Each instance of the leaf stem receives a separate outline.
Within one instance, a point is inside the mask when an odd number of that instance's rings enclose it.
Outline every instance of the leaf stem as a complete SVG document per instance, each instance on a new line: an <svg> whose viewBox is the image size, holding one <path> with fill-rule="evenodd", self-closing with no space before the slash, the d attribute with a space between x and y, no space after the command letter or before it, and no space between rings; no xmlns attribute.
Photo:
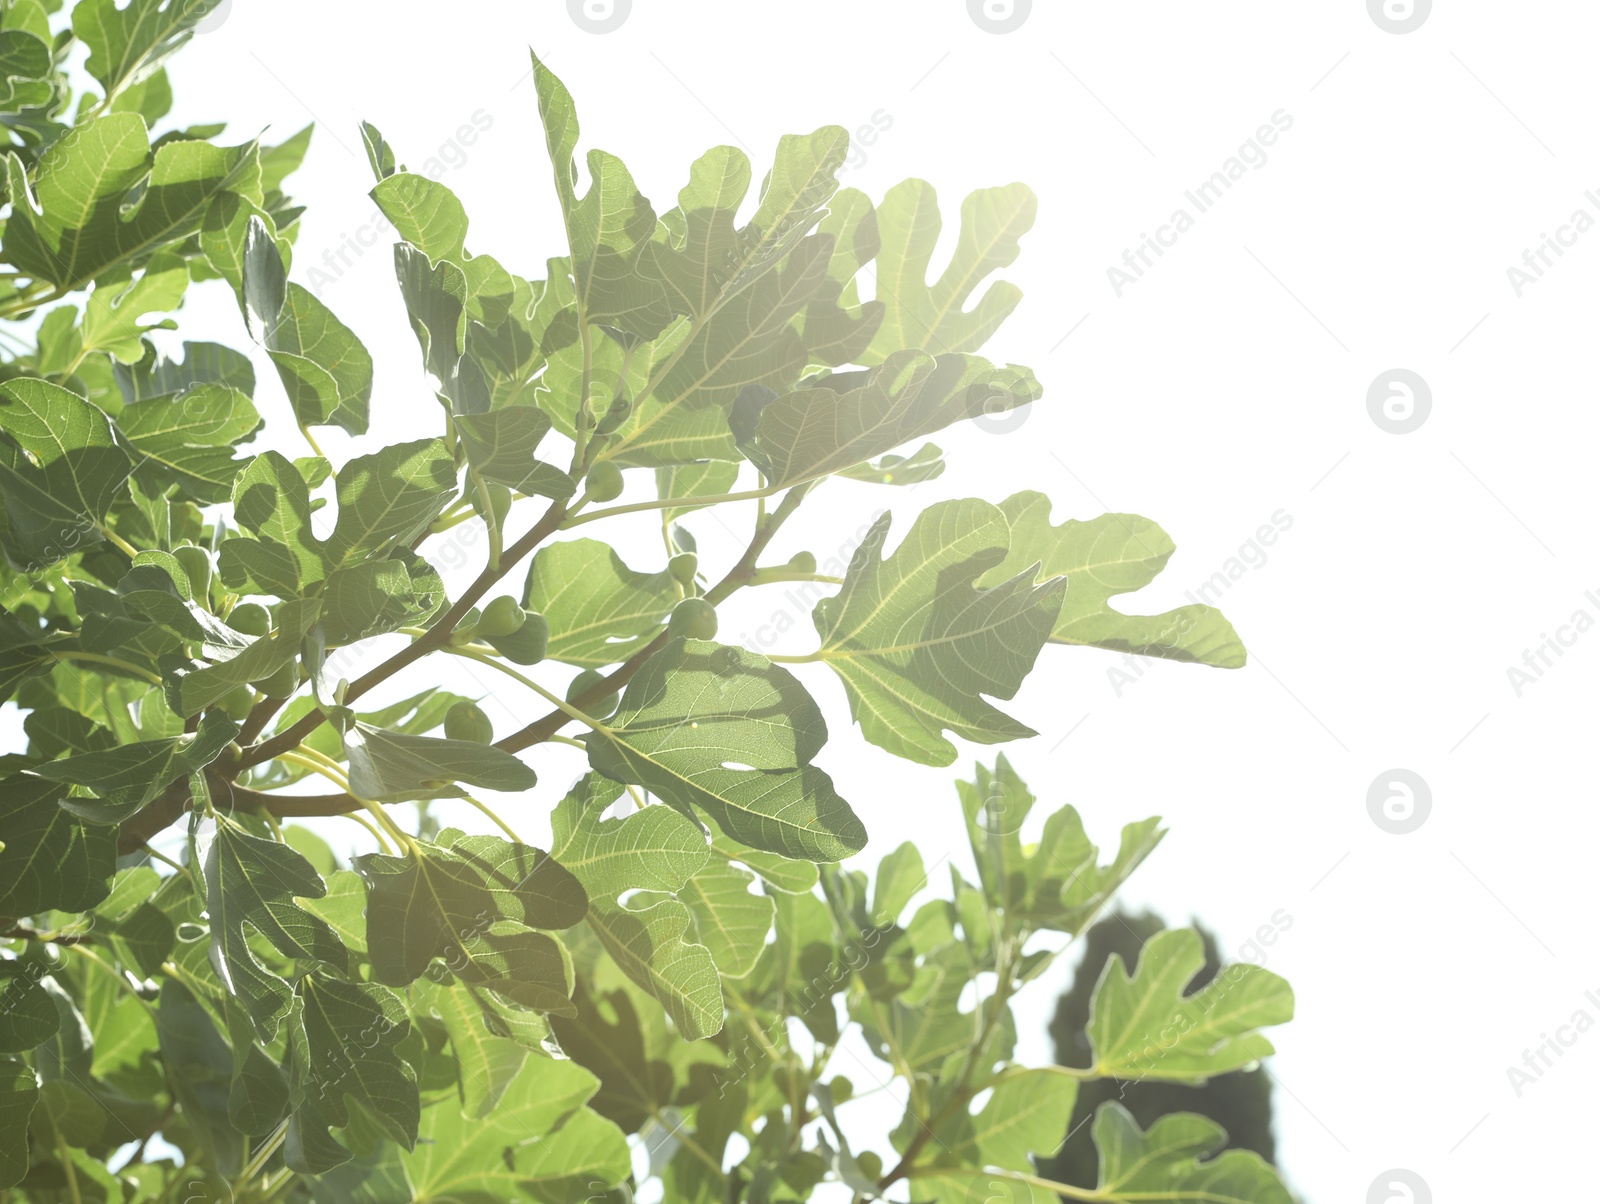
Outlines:
<svg viewBox="0 0 1600 1204"><path fill-rule="evenodd" d="M188 867L167 856L148 844L143 847L150 856L164 863L193 881L192 873Z"/></svg>
<svg viewBox="0 0 1600 1204"><path fill-rule="evenodd" d="M139 995L127 978L109 963L82 944L75 944L70 946L77 954L86 958L94 964L139 1004L153 1021L156 1017L155 1009Z"/></svg>
<svg viewBox="0 0 1600 1204"><path fill-rule="evenodd" d="M258 1174L286 1139L288 1120L281 1122L240 1173L236 1181L241 1187Z"/></svg>
<svg viewBox="0 0 1600 1204"><path fill-rule="evenodd" d="M569 718L584 723L598 732L609 732L609 728L580 709L488 653L480 651L472 645L447 647L446 651L485 664L498 670L539 694L547 701L553 704Z"/></svg>
<svg viewBox="0 0 1600 1204"><path fill-rule="evenodd" d="M0 307L0 318L8 318L16 314L28 311L64 298L70 293L70 289L60 289L47 285L41 292L36 285L17 295L12 303Z"/></svg>
<svg viewBox="0 0 1600 1204"><path fill-rule="evenodd" d="M385 853L393 855L394 850L380 830L370 823L360 815L353 812L347 812L338 816L360 825L370 833Z"/></svg>
<svg viewBox="0 0 1600 1204"><path fill-rule="evenodd" d="M978 1092L969 1084L977 1055L985 1046L1013 989L1013 969L1011 951L1011 937L1002 937L997 947L996 960L996 990L978 1009L983 1012L983 1021L973 1042L968 1046L953 1094L939 1111L923 1122L920 1130L908 1145L897 1165L880 1179L878 1187L881 1192L900 1179L909 1177L916 1172L915 1161L940 1124L957 1107L965 1107L967 1101Z"/></svg>
<svg viewBox="0 0 1600 1204"><path fill-rule="evenodd" d="M511 841L520 844L525 843L512 828L508 825L488 806L473 796L464 792L459 796L486 816L502 830Z"/></svg>
<svg viewBox="0 0 1600 1204"><path fill-rule="evenodd" d="M56 1135L56 1143L58 1154L64 1168L66 1180L72 1204L82 1204L76 1173L69 1147L66 1141L64 1133L58 1129Z"/></svg>
<svg viewBox="0 0 1600 1204"><path fill-rule="evenodd" d="M843 585L844 578L810 572L801 572L778 567L758 569L754 578L749 584L753 586L782 582L813 582L834 585Z"/></svg>
<svg viewBox="0 0 1600 1204"><path fill-rule="evenodd" d="M337 774L318 762L309 758L301 756L294 752L280 753L276 759L299 766L324 777L348 791L349 781L341 774Z"/></svg>
<svg viewBox="0 0 1600 1204"><path fill-rule="evenodd" d="M488 530L490 546L487 565L489 569L498 571L503 548L503 534L489 495L488 485L476 469L469 469L469 475L476 490Z"/></svg>
<svg viewBox="0 0 1600 1204"><path fill-rule="evenodd" d="M103 524L97 524L98 529L103 537L115 546L131 559L136 558L139 554L139 550Z"/></svg>
<svg viewBox="0 0 1600 1204"><path fill-rule="evenodd" d="M652 1109L652 1115L656 1122L669 1131L674 1139L704 1162L724 1183L728 1177L718 1161L712 1157L708 1151L686 1133L681 1126L674 1126L667 1121L658 1110Z"/></svg>
<svg viewBox="0 0 1600 1204"><path fill-rule="evenodd" d="M683 498L658 499L627 504L589 512L567 520L562 525L561 529L565 530L590 522L627 513L683 507L698 507L765 498L782 491L783 487L768 487L759 489L716 495L706 495Z"/></svg>
<svg viewBox="0 0 1600 1204"><path fill-rule="evenodd" d="M342 780L348 787L348 771L338 762L310 746L302 745L294 750L298 754L317 762L337 775L336 780Z"/></svg>
<svg viewBox="0 0 1600 1204"><path fill-rule="evenodd" d="M64 661L80 661L88 663L101 664L120 669L155 686L163 685L162 679L154 674L119 658L87 651L46 649L53 658Z"/></svg>
<svg viewBox="0 0 1600 1204"><path fill-rule="evenodd" d="M309 426L305 424L300 424L299 429L306 442L311 449L314 455L320 458L326 459L325 454L315 438L311 433Z"/></svg>
<svg viewBox="0 0 1600 1204"><path fill-rule="evenodd" d="M477 510L469 503L463 503L448 510L437 519L428 530L428 534L438 534L472 518L477 514Z"/></svg>
<svg viewBox="0 0 1600 1204"><path fill-rule="evenodd" d="M71 376L88 356L97 349L93 347L84 347L67 367L58 374L64 380Z"/></svg>

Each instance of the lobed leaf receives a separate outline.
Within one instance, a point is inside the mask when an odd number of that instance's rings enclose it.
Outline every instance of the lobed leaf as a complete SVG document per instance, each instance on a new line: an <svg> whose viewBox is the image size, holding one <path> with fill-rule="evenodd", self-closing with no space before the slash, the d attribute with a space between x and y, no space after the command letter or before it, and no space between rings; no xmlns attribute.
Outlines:
<svg viewBox="0 0 1600 1204"><path fill-rule="evenodd" d="M648 642L667 620L681 596L679 586L666 569L650 574L630 569L607 543L583 538L546 545L534 555L521 603L526 609L543 615L550 626L546 657L590 669L623 661Z"/></svg>
<svg viewBox="0 0 1600 1204"><path fill-rule="evenodd" d="M41 567L101 538L99 527L135 465L117 442L106 414L67 389L34 378L19 378L0 383L0 499L4 504L4 521L0 523L0 544L15 565Z"/></svg>
<svg viewBox="0 0 1600 1204"><path fill-rule="evenodd" d="M328 923L297 906L296 898L321 898L327 891L322 879L300 853L277 841L253 836L232 819L219 815L195 837L195 861L202 875L210 927L210 962L223 987L244 1005L261 1039L271 1040L291 1005L294 993L286 981L262 963L247 939L252 929L284 956L325 962L344 973L350 956Z"/></svg>
<svg viewBox="0 0 1600 1204"><path fill-rule="evenodd" d="M810 763L826 741L826 725L815 702L791 674L757 654L707 641L678 639L653 655L630 681L615 715L584 738L592 766L613 780L642 785L691 818L697 808L705 810L725 833L756 849L796 859L836 861L863 848L867 836L857 816L835 790L829 776Z"/></svg>
<svg viewBox="0 0 1600 1204"><path fill-rule="evenodd" d="M1185 995L1185 989L1205 965L1202 941L1192 928L1157 932L1140 951L1136 972L1127 974L1120 955L1113 954L1095 990L1088 1028L1097 1074L1126 1079L1197 1082L1250 1065L1274 1051L1270 1041L1258 1031L1260 1026L1282 1024L1293 1018L1293 992L1282 978L1260 966L1239 963L1228 967L1201 991Z"/></svg>
<svg viewBox="0 0 1600 1204"><path fill-rule="evenodd" d="M1098 1110L1091 1130L1100 1154L1100 1177L1096 1196L1116 1204L1130 1204L1135 1201L1163 1204L1202 1200L1219 1204L1291 1204L1292 1198L1276 1171L1252 1151L1233 1149L1211 1158L1227 1142L1223 1128L1203 1116L1181 1112L1161 1117L1145 1132L1122 1105L1110 1100Z"/></svg>
<svg viewBox="0 0 1600 1204"><path fill-rule="evenodd" d="M535 929L564 929L582 920L589 902L579 881L543 850L493 837L456 835L449 846L417 841L410 857L365 854L354 861L368 886L368 946L375 980L398 987L421 976L434 958L441 958L459 978L540 1011L570 1011L571 969L559 941Z"/></svg>
<svg viewBox="0 0 1600 1204"><path fill-rule="evenodd" d="M894 353L875 369L823 376L816 385L781 396L762 408L752 441L740 447L760 468L771 486L792 485L847 471L877 455L944 428L961 419L1002 412L1034 401L1042 394L1030 371L1012 366L1001 369L976 356L948 354L935 357L914 350ZM928 470L920 466L914 470L924 480Z"/></svg>
<svg viewBox="0 0 1600 1204"><path fill-rule="evenodd" d="M197 732L163 740L131 743L70 756L38 766L35 771L44 779L77 785L95 792L89 797L71 796L61 799L62 809L92 824L118 824L154 800L169 783L199 771L216 759L238 733L237 725L218 712L203 715Z"/></svg>
<svg viewBox="0 0 1600 1204"><path fill-rule="evenodd" d="M409 1150L416 1145L421 1112L414 1069L397 1051L411 1027L400 999L383 987L305 975L294 989L299 1005L292 1015L289 1033L291 1082L295 1098L284 1147L285 1162L300 1173L319 1173L347 1161L351 1154L328 1133L329 1126L345 1126L355 1118L354 1102L385 1136Z"/></svg>
<svg viewBox="0 0 1600 1204"><path fill-rule="evenodd" d="M911 179L892 187L876 209L876 227L881 243L876 259L877 298L887 310L869 349L859 362L877 364L901 349L920 349L943 353L977 351L1022 299L1020 290L1006 281L993 284L970 311L966 307L974 289L989 275L1016 260L1021 235L1032 227L1038 203L1030 188L1021 183L975 191L964 200L956 249L939 280L929 285L926 274L942 228L934 187L924 181Z"/></svg>
<svg viewBox="0 0 1600 1204"><path fill-rule="evenodd" d="M1147 586L1160 572L1174 551L1174 544L1159 526L1137 515L1109 514L1087 521L1068 520L1054 528L1049 522L1051 502L1044 494L1029 491L1013 495L999 505L1012 529L1009 555L982 579L988 585L1032 567L1038 580L1063 576L1069 581L1067 595L1050 637L1052 642L1084 645L1235 669L1245 664L1246 652L1231 624L1216 608L1201 604L1187 605L1157 616L1128 616L1110 608L1109 599Z"/></svg>
<svg viewBox="0 0 1600 1204"><path fill-rule="evenodd" d="M956 748L941 735L946 730L979 743L995 743L1036 734L983 699L985 693L1007 700L1015 695L1051 630L1067 584L1058 578L1036 585L1031 571L983 590L976 583L1006 557L1010 536L1003 513L985 501L970 499L938 503L923 510L894 554L878 558L892 518L886 512L875 522L851 564L839 595L819 601L813 616L823 643L817 656L843 679L854 716L868 741L907 759L937 766L952 763Z"/></svg>
<svg viewBox="0 0 1600 1204"><path fill-rule="evenodd" d="M344 751L349 762L350 789L357 798L378 802L390 802L460 795L460 783L501 791L525 791L537 783L534 771L514 755L494 747L469 741L407 734L377 727L357 720L344 733Z"/></svg>
<svg viewBox="0 0 1600 1204"><path fill-rule="evenodd" d="M4 848L0 850L0 915L29 916L52 910L85 912L105 899L115 867L117 832L111 827L85 824L59 806L67 792L67 785L26 774L9 777L0 783L0 828L4 833Z"/></svg>

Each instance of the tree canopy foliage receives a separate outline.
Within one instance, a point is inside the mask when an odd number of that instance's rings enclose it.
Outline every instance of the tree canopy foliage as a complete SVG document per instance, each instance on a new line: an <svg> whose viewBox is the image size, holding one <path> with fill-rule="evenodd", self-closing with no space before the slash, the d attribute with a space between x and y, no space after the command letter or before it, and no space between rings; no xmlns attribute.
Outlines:
<svg viewBox="0 0 1600 1204"><path fill-rule="evenodd" d="M1017 1065L1011 1002L1084 929L1162 838L1158 819L1130 823L1102 855L1070 806L1028 825L1034 798L1003 756L957 787L977 873L926 865L911 842L881 855L872 874L842 864L868 846L848 770L806 685L837 674L861 739L894 757L946 767L962 741L992 745L1036 734L1005 709L1039 661L1077 644L1235 667L1244 653L1226 619L1206 606L1136 617L1108 604L1154 578L1172 545L1149 520L1120 514L1053 525L1042 494L890 505L841 576L764 558L775 535L824 479L845 478L891 495L944 469L937 433L1044 397L1031 371L978 354L1021 295L990 276L1013 261L1036 204L1024 184L977 191L962 204L955 259L928 278L941 221L933 186L911 179L874 201L836 182L849 137L836 125L782 138L758 182L744 152L718 146L697 159L670 207L641 196L621 159L581 143L573 98L537 57L533 73L564 230L540 278L523 277L471 241L462 203L366 124L373 199L396 230L394 273L440 410L436 434L384 443L369 353L325 303L293 278L301 209L282 191L312 135L231 143L221 125L161 129L173 99L164 66L219 0L4 0L0 7L4 363L0 368L0 698L26 717L0 776L0 1189L21 1201L627 1200L649 1180L681 1204L798 1202L833 1181L858 1200L1288 1201L1275 1172L1201 1116L1166 1115L1144 1130L1114 1101L1094 1114L1100 1185L1068 1189L1040 1176L1086 1079L1201 1081L1261 1059L1294 1005L1287 983L1263 968L1230 966L1187 994L1203 956L1191 933L1154 936L1131 974L1114 958L1094 991L1087 1067ZM772 658L717 639L717 607L736 592L784 581L816 585L816 651ZM475 701L436 688L405 697L396 676L427 657L489 666L534 705L530 723L498 734ZM551 742L578 743L590 767L555 808L542 849L476 797L526 793ZM231 292L253 353L170 337L190 288ZM450 590L429 551L464 522L487 533L479 575ZM714 505L751 533L731 564L702 562L687 523ZM904 1115L884 1146L858 1135L850 1102L892 1078ZM260 449L261 396L292 411L312 454ZM348 816L368 829L348 865L296 818ZM619 521L659 527L660 559L630 566L605 536ZM485 812L484 831L440 830L416 819L439 798L466 799ZM363 438L361 455L331 464L311 432L331 425ZM369 640L371 669L348 681L329 668ZM853 1041L880 1065L834 1058Z"/></svg>

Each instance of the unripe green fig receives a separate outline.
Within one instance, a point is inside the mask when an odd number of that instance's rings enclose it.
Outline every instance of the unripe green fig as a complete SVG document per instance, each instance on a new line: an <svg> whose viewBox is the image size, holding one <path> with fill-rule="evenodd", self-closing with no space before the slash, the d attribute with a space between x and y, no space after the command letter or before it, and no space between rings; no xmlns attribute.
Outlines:
<svg viewBox="0 0 1600 1204"><path fill-rule="evenodd" d="M493 725L486 713L475 703L465 700L457 701L447 712L444 721L444 731L447 738L481 744L490 744L493 740Z"/></svg>
<svg viewBox="0 0 1600 1204"><path fill-rule="evenodd" d="M217 701L216 705L231 719L240 723L247 718L256 704L256 694L248 685L241 685L234 688Z"/></svg>
<svg viewBox="0 0 1600 1204"><path fill-rule="evenodd" d="M577 675L570 684L566 692L566 700L575 705L578 698L585 692L603 680L605 675L597 670L587 669ZM586 713L597 719L603 719L614 713L619 701L618 695L613 693L586 708Z"/></svg>
<svg viewBox="0 0 1600 1204"><path fill-rule="evenodd" d="M271 630L272 622L270 612L263 606L257 603L245 602L234 607L226 621L229 627L242 634L252 636L264 636Z"/></svg>
<svg viewBox="0 0 1600 1204"><path fill-rule="evenodd" d="M543 660L546 654L549 636L549 623L543 616L533 612L523 611L524 621L518 629L508 635L500 636L485 636L486 640L503 656L514 663L524 665L536 664Z"/></svg>
<svg viewBox="0 0 1600 1204"><path fill-rule="evenodd" d="M668 625L668 636L707 640L714 639L718 628L718 622L715 607L704 599L696 597L681 600L673 610Z"/></svg>
<svg viewBox="0 0 1600 1204"><path fill-rule="evenodd" d="M252 683L262 694L270 698L280 699L292 696L299 684L299 676L297 662L290 661L268 676Z"/></svg>
<svg viewBox="0 0 1600 1204"><path fill-rule="evenodd" d="M526 614L514 598L508 595L500 595L489 602L477 624L476 634L487 639L511 635L522 627L526 619Z"/></svg>
<svg viewBox="0 0 1600 1204"><path fill-rule="evenodd" d="M623 471L613 462L603 459L589 469L586 482L586 492L590 499L599 502L606 502L616 499L623 491Z"/></svg>
<svg viewBox="0 0 1600 1204"><path fill-rule="evenodd" d="M881 1178L883 1171L883 1164L880 1156L872 1151L864 1151L856 1155L856 1162L863 1175L869 1180L877 1180Z"/></svg>
<svg viewBox="0 0 1600 1204"><path fill-rule="evenodd" d="M817 568L817 562L814 554L808 551L803 551L796 554L790 560L787 567L793 571L801 573L815 573Z"/></svg>
<svg viewBox="0 0 1600 1204"><path fill-rule="evenodd" d="M511 490L503 484L496 482L488 483L487 489L491 510L494 517L496 526L503 526L513 500Z"/></svg>
<svg viewBox="0 0 1600 1204"><path fill-rule="evenodd" d="M692 552L684 552L673 556L668 563L668 571L675 581L686 588L693 584L698 566L698 559L696 554Z"/></svg>
<svg viewBox="0 0 1600 1204"><path fill-rule="evenodd" d="M210 585L212 574L212 565L209 555L204 549L194 545L184 545L174 550L173 554L182 566L189 580L191 598L202 606L208 607Z"/></svg>

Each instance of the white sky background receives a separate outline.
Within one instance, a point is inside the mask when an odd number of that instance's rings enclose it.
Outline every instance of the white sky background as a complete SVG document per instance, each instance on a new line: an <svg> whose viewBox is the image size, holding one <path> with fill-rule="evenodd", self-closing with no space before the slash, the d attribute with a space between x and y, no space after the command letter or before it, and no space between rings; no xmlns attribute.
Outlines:
<svg viewBox="0 0 1600 1204"><path fill-rule="evenodd" d="M896 541L917 508L942 498L1046 490L1059 520L1120 509L1157 519L1179 545L1164 577L1125 608L1155 611L1179 604L1281 510L1293 524L1221 601L1253 655L1242 672L1154 662L1119 695L1106 674L1121 658L1091 650L1049 648L1011 710L1044 734L1005 750L1047 805L1073 801L1104 846L1126 821L1163 813L1172 833L1123 896L1179 922L1197 914L1234 950L1281 908L1294 918L1268 962L1297 987L1299 1019L1274 1035L1281 1164L1309 1201L1356 1201L1391 1166L1419 1174L1437 1200L1551 1197L1580 1182L1600 1036L1584 1036L1518 1099L1505 1072L1600 990L1588 897L1594 839L1593 676L1600 635L1585 635L1519 699L1505 671L1580 608L1600 618L1591 495L1595 420L1592 342L1600 236L1582 237L1519 299L1505 271L1581 206L1600 218L1600 163L1587 113L1599 12L1578 3L1447 3L1405 37L1379 30L1360 0L1222 5L1042 4L1014 34L981 31L960 0L739 4L718 0L640 0L616 33L585 33L556 0L439 5L245 1L174 63L180 120L226 119L241 138L269 125L273 141L315 118L320 132L291 192L309 207L294 259L297 280L373 217L356 122L371 119L418 170L481 111L493 124L444 176L473 217L469 245L534 278L562 246L524 47L533 43L576 94L586 147L615 151L662 210L708 145L738 142L763 172L780 133L893 120L846 180L875 196L908 175L937 185L952 236L960 199L972 188L1024 179L1040 194L1040 219L1008 277L1027 298L985 353L1035 367L1047 397L1009 434L964 427L942 435L952 470L913 492L831 483L784 532L774 557L810 547L825 561L880 505L894 508ZM822 758L874 838L863 864L911 838L928 861L967 861L950 771L892 760L861 742L830 672L799 669L828 712L833 737ZM323 437L334 459L439 427L382 239L321 293L377 360L372 438ZM1294 122L1242 180L1119 299L1106 271L1157 226L1279 109ZM1411 768L1431 785L1434 810L1419 831L1391 836L1367 816L1368 784L1392 767ZM1397 365L1427 379L1434 409L1414 434L1387 434L1367 414L1368 384ZM541 786L508 814L526 837L544 839L549 808L580 770L578 753L546 746L535 755ZM724 610L722 637L733 641L787 608L794 630L768 650L811 650L810 618L768 586ZM192 295L183 334L246 344L231 298L214 286ZM546 709L508 682L450 678L486 702L502 733ZM1045 1027L1068 964L1018 1005L1023 1057L1047 1059ZM743 543L750 515L689 520L711 565ZM288 449L289 410L269 365L258 357L258 403ZM652 516L623 540L636 567L659 567ZM400 683L419 690L445 679L433 659ZM456 582L477 571L482 543L463 549ZM630 473L630 498L649 496L649 473Z"/></svg>

